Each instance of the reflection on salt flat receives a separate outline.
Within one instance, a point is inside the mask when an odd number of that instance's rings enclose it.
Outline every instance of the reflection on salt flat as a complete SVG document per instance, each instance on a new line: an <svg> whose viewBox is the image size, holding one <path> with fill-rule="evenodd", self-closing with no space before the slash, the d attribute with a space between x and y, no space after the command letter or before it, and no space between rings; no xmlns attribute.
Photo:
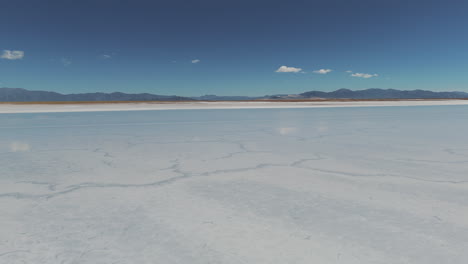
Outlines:
<svg viewBox="0 0 468 264"><path fill-rule="evenodd" d="M30 145L28 143L24 142L23 142L14 141L10 143L10 149L12 152L29 151L30 149Z"/></svg>
<svg viewBox="0 0 468 264"><path fill-rule="evenodd" d="M422 106L415 107L225 110L194 110L72 113L0 114L0 263L391 263L466 263L468 242L468 106Z"/></svg>

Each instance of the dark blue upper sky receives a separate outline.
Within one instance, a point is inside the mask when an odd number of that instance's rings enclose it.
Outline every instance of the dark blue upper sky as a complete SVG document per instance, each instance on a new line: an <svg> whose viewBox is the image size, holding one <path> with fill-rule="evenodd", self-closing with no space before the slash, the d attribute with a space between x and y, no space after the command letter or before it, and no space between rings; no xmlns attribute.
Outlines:
<svg viewBox="0 0 468 264"><path fill-rule="evenodd" d="M468 91L468 1L340 0L304 1L289 0L277 1L214 1L70 0L28 0L0 1L0 87L19 87L34 90L48 90L66 93L103 91L146 92L161 94L194 95L208 94L229 95L257 95L281 93L296 93L311 90L321 90L378 88L452 90Z"/></svg>

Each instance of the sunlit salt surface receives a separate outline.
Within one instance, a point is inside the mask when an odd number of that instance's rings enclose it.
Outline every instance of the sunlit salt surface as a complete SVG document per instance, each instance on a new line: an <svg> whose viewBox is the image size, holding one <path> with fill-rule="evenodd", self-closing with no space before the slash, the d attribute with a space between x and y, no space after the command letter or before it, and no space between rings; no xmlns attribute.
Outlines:
<svg viewBox="0 0 468 264"><path fill-rule="evenodd" d="M271 102L265 101L202 101L180 102L154 102L104 103L42 103L0 103L0 114L7 113L33 113L56 112L85 112L108 111L131 111L154 110L169 110L222 109L245 109L286 108L307 108L352 107L366 107L389 106L417 106L468 105L468 100L435 100L425 99L423 100L369 101L307 101L303 102L299 101L286 102L276 101Z"/></svg>
<svg viewBox="0 0 468 264"><path fill-rule="evenodd" d="M256 263L360 263L468 263L468 106L418 106L413 107L318 108L310 109L190 110L66 113L0 114L0 263L139 263Z"/></svg>

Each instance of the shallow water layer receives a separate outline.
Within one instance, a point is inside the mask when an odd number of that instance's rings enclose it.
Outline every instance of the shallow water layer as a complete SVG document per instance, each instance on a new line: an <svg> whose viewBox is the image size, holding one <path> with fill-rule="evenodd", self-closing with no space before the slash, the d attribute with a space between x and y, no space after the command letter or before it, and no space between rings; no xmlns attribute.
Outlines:
<svg viewBox="0 0 468 264"><path fill-rule="evenodd" d="M468 118L468 106L419 106L415 107L381 107L351 108L201 110L12 114L0 114L0 263L283 263L468 263Z"/></svg>

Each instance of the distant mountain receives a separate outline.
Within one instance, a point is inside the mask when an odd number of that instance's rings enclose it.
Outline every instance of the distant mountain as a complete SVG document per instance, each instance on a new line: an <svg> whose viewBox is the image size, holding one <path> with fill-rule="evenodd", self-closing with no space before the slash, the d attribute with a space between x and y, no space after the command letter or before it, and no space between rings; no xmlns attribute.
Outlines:
<svg viewBox="0 0 468 264"><path fill-rule="evenodd" d="M182 97L173 95L169 96L163 95L157 95L146 93L134 94L130 94L118 92L110 93L93 93L71 94L62 94L54 92L42 91L32 91L19 88L0 88L0 102L22 102L73 101L192 101L196 100L209 101L229 101L252 100L260 100L264 99L273 100L321 99L455 99L468 98L468 93L462 92L437 92L422 90L413 90L409 91L390 89L374 89L358 90L340 89L332 92L314 91L305 92L300 94L286 94L270 95L259 97L237 96L227 96L207 95L196 97Z"/></svg>
<svg viewBox="0 0 468 264"><path fill-rule="evenodd" d="M424 90L410 90L410 91L390 89L380 89L372 88L374 89L358 90L355 91L347 89L341 89L331 92L313 91L305 92L298 95L302 98L313 98L336 99L453 99L468 98L468 93L462 92L436 92Z"/></svg>
<svg viewBox="0 0 468 264"><path fill-rule="evenodd" d="M0 88L0 102L34 102L57 101L193 101L193 99L186 97L174 96L156 95L147 93L135 94L129 94L117 92L111 93L93 93L71 94L62 94L54 92L42 91L34 91L18 88Z"/></svg>
<svg viewBox="0 0 468 264"><path fill-rule="evenodd" d="M190 97L195 100L212 101L236 101L249 100L253 100L261 98L263 98L264 97L259 97L239 96L226 96L208 95L202 95L204 96L194 97Z"/></svg>

